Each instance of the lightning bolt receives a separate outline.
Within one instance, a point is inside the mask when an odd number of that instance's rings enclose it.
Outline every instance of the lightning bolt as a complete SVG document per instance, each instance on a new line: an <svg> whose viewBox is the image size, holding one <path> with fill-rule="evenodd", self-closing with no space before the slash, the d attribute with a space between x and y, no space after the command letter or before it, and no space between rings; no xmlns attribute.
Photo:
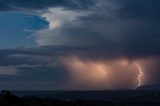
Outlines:
<svg viewBox="0 0 160 106"><path fill-rule="evenodd" d="M137 67L139 72L138 79L138 84L137 85L138 87L141 86L142 83L141 78L143 77L143 73L142 69L140 65L136 63L134 63L136 67Z"/></svg>

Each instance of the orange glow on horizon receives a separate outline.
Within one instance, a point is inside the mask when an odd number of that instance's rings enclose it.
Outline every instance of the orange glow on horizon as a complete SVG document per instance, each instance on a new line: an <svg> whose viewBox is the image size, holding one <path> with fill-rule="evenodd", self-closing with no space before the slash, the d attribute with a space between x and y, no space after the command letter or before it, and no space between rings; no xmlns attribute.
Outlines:
<svg viewBox="0 0 160 106"><path fill-rule="evenodd" d="M84 85L88 87L97 87L102 88L111 89L132 88L136 88L138 85L138 87L142 85L142 78L143 74L142 69L139 64L132 62L126 59L107 60L98 61L94 60L88 60L84 59L84 60L76 56L67 56L69 57L64 57L61 59L63 63L68 69L70 73L71 77L71 80L78 85ZM138 74L135 68L135 64L138 69ZM138 81L137 79L138 77Z"/></svg>

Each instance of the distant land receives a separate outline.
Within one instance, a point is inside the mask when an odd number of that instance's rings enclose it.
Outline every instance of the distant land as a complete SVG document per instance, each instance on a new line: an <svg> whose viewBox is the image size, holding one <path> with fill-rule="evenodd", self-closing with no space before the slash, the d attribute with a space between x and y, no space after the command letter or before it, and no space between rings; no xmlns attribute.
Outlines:
<svg viewBox="0 0 160 106"><path fill-rule="evenodd" d="M143 86L138 88L134 90L126 90L128 89L122 90L105 90L101 91L91 90L67 91L20 91L2 91L0 95L0 105L5 106L13 106L11 105L18 106L65 106L87 106L91 105L92 106L160 106L160 92L159 85L156 85L152 86Z"/></svg>
<svg viewBox="0 0 160 106"><path fill-rule="evenodd" d="M137 88L137 90L151 90L156 91L160 90L160 85L145 85L147 86L142 86Z"/></svg>
<svg viewBox="0 0 160 106"><path fill-rule="evenodd" d="M91 90L67 91L51 91L53 90L47 91L29 91L10 91L14 94L21 97L24 96L34 96L44 98L48 98L64 100L79 100L77 99L86 100L117 100L126 99L131 97L144 96L152 95L156 94L160 94L160 87L159 85L156 85L152 86L143 86L138 88L134 90L125 89L117 90L105 90L101 91Z"/></svg>

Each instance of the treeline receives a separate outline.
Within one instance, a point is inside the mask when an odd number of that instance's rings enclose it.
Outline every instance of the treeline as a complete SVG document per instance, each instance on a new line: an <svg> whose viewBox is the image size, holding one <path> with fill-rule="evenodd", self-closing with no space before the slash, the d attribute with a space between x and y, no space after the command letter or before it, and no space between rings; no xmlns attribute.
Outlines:
<svg viewBox="0 0 160 106"><path fill-rule="evenodd" d="M123 97L121 101L102 101L95 100L97 101L91 100L73 100L69 99L65 100L59 100L48 98L42 98L33 96L29 96L19 97L15 95L14 95L8 91L3 90L0 94L0 106L160 106L160 95L159 93L155 93L151 95L147 95L141 96L132 97L124 99L123 100Z"/></svg>
<svg viewBox="0 0 160 106"><path fill-rule="evenodd" d="M108 102L96 101L91 101L75 100L69 100L71 99L65 100L58 100L47 98L41 98L33 96L29 97L19 97L15 95L12 94L8 91L3 90L0 94L0 106L114 106L116 105L112 102Z"/></svg>

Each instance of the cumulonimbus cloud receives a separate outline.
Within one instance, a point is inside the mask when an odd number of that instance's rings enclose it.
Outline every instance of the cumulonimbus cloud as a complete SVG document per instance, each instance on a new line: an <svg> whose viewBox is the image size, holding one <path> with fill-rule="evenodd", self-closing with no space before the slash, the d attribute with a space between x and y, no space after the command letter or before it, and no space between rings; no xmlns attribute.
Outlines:
<svg viewBox="0 0 160 106"><path fill-rule="evenodd" d="M15 11L24 11L29 14L33 14L28 11L32 9L35 14L42 18L49 23L48 28L38 31L34 34L36 38L35 42L41 47L31 48L25 48L21 50L12 50L6 51L10 54L18 54L38 56L49 56L49 58L53 58L54 55L57 58L65 56L67 59L63 60L62 64L68 67L70 72L74 71L79 73L77 79L74 79L75 76L72 77L74 82L78 83L82 81L82 87L84 83L86 88L88 87L88 83L97 82L90 85L91 87L96 88L98 84L100 88L106 88L102 86L107 79L106 72L102 71L97 64L100 62L105 69L108 65L110 71L111 70L113 72L109 81L113 88L122 87L132 87L138 83L134 80L138 77L135 67L134 62L139 62L144 71L144 79L143 84L159 83L159 62L157 61L157 57L159 60L160 48L160 35L159 37L160 32L159 27L160 27L159 14L158 14L160 9L158 5L160 1L156 0L133 0L128 0L124 1L120 0L83 0L86 2L82 2L82 0L71 0L71 4L65 0L58 2L54 0L49 0L45 2L44 0L36 1L29 1L7 0L11 2L0 2L0 10L4 11L13 9ZM121 59L126 59L127 63L132 62L125 67L120 67L119 69L115 69L113 65L121 63ZM136 74L131 77L125 77L131 81L131 85L127 84L126 80L124 76L128 76L130 73L129 69L134 70L132 74ZM75 55L79 59L75 61L70 55ZM85 74L89 76L84 76L85 81L82 80L81 76L85 75ZM112 81L117 81L122 78L122 80L118 83ZM32 65L35 61L29 61ZM91 73L91 69L96 72ZM94 77L98 77L95 81ZM100 76L95 76L96 73ZM77 66L78 63L81 66ZM118 74L122 74L119 77ZM74 75L78 73L73 73ZM4 55L4 51L2 54ZM124 73L124 71L128 71ZM53 62L57 61L58 59ZM124 78L123 80L122 75Z"/></svg>

